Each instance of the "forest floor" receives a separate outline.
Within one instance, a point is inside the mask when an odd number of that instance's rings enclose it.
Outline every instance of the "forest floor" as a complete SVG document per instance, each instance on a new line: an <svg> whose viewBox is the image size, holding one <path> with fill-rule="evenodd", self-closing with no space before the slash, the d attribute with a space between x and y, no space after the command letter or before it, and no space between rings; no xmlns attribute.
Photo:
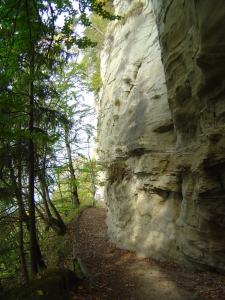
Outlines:
<svg viewBox="0 0 225 300"><path fill-rule="evenodd" d="M111 243L107 234L106 215L106 208L87 208L82 214L79 220L79 226L80 240L78 254L85 262L96 278L95 286L91 287L89 281L84 279L79 286L78 293L71 296L71 300L98 300L102 300L106 299L111 300L178 300L203 299L225 300L225 276L216 273L195 271L169 263L162 263L156 260L150 258L144 259L137 257L134 252L120 249ZM69 226L70 234L74 229L74 221Z"/></svg>

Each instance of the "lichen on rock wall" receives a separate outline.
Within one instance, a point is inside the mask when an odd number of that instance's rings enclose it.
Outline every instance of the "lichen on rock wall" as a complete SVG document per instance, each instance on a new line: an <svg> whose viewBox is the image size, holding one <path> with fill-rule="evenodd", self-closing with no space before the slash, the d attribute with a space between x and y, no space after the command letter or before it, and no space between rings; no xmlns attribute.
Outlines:
<svg viewBox="0 0 225 300"><path fill-rule="evenodd" d="M189 265L194 264L224 270L225 230L224 214L225 210L224 189L225 185L224 150L224 82L225 46L223 35L225 10L223 8L222 0L212 4L210 0L169 0L122 1L116 0L114 4L117 13L124 16L123 20L110 23L102 55L102 70L103 87L101 92L99 112L99 147L98 151L99 159L107 168L107 181L105 189L105 197L108 208L109 235L118 246L134 250L141 256L149 256L162 260L172 260Z"/></svg>

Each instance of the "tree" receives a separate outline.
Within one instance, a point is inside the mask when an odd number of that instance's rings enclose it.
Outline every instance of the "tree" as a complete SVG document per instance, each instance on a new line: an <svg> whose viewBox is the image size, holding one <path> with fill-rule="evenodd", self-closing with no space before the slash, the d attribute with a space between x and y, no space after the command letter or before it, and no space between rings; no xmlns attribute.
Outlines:
<svg viewBox="0 0 225 300"><path fill-rule="evenodd" d="M94 92L97 99L98 93L102 85L100 70L100 56L104 43L107 26L108 20L93 12L90 14L91 26L85 27L85 35L90 38L97 43L97 46L93 48L85 48L83 51L83 56L82 63L86 66L88 66L87 70L87 74L89 78L88 83L89 90ZM106 8L110 13L114 14L114 9L113 5L111 1L106 1Z"/></svg>
<svg viewBox="0 0 225 300"><path fill-rule="evenodd" d="M93 0L84 0L76 1L80 9L75 8L72 2L59 0L52 1L32 0L17 1L9 0L3 0L0 5L0 118L1 143L0 148L2 154L8 149L12 156L11 165L3 164L1 171L1 183L3 187L8 189L13 188L12 199L18 199L12 204L16 207L14 214L19 209L19 227L22 231L21 219L25 218L29 228L31 273L36 274L41 261L40 252L37 240L35 212L35 182L38 177L38 168L37 159L39 146L45 144L53 145L58 137L55 128L60 122L65 121L64 115L52 108L55 99L59 99L57 90L51 83L59 69L63 65L74 55L71 50L74 45L83 48L96 45L86 37L80 37L75 29L78 24L89 26L90 22L87 16L88 9L96 12L104 18L116 19L104 9L103 3ZM47 193L46 176L39 172L39 179L43 189ZM29 208L29 223L24 213L25 209L24 204L26 200ZM22 155L20 159L16 159L18 149L22 149ZM63 18L63 26L56 25L59 17ZM42 117L46 120L49 126L43 126ZM49 125L53 118L55 126ZM22 242L23 235L21 230L20 242ZM7 212L10 216L10 211L6 207ZM47 166L43 164L44 171Z"/></svg>
<svg viewBox="0 0 225 300"><path fill-rule="evenodd" d="M83 93L87 92L87 86L86 82L87 78L87 68L81 63L77 62L77 59L71 59L66 66L62 66L61 70L54 79L54 82L58 89L60 100L60 106L58 110L64 118L57 128L59 134L61 138L59 140L59 148L66 150L61 152L65 157L66 164L68 167L70 191L71 191L72 202L75 206L79 206L78 183L76 176L76 171L74 167L75 152L83 151L86 146L84 142L86 139L86 128L91 120L87 120L95 113L89 105L85 103Z"/></svg>

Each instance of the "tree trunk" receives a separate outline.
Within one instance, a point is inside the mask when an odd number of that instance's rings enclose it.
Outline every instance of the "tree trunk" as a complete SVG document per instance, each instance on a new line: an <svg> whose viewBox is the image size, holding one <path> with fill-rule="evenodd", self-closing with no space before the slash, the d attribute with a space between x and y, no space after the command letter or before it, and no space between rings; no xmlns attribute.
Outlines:
<svg viewBox="0 0 225 300"><path fill-rule="evenodd" d="M46 185L45 174L41 174L40 172L43 172L41 171L40 170L39 174L38 176L41 188L41 193L43 205L46 217L46 218L50 220L52 216L48 205L48 198L49 200L48 190Z"/></svg>
<svg viewBox="0 0 225 300"><path fill-rule="evenodd" d="M34 196L35 188L34 184L35 176L35 166L34 147L34 143L32 137L34 130L34 80L33 82L34 74L34 49L32 49L31 60L30 79L29 94L30 104L29 102L30 107L29 120L29 131L31 135L29 140L28 151L29 151L28 155L29 177L29 197L28 201L29 207L29 222L30 244L30 249L31 269L31 273L36 275L38 271L37 258L37 246L36 231L35 208L35 200Z"/></svg>
<svg viewBox="0 0 225 300"><path fill-rule="evenodd" d="M72 156L69 140L69 131L67 127L65 125L65 141L67 152L67 154L69 162L69 166L71 182L72 201L72 202L77 208L80 204L80 202L79 200L77 187L76 180L75 172L73 167Z"/></svg>
<svg viewBox="0 0 225 300"><path fill-rule="evenodd" d="M26 282L28 282L28 274L26 264L26 260L23 241L23 222L27 223L26 224L27 229L30 233L30 220L25 210L23 201L22 196L22 176L21 165L19 162L18 171L18 185L17 183L12 164L10 163L10 168L11 180L12 180L15 191L15 195L17 200L19 216L19 242L20 256L23 273L25 278ZM41 269L45 269L46 267L45 263L44 263L42 255L37 238L35 233L35 245L37 261L37 266Z"/></svg>
<svg viewBox="0 0 225 300"><path fill-rule="evenodd" d="M43 174L39 173L39 179L41 187L42 193L41 193L44 209L45 215L44 217L42 213L42 218L48 226L49 226L55 231L60 234L64 234L66 229L66 227L61 217L51 200L49 194L48 187L46 183L45 176L45 174ZM49 204L50 205L56 218L57 219L53 218L51 212L49 208ZM39 209L39 216L40 214L41 213Z"/></svg>
<svg viewBox="0 0 225 300"><path fill-rule="evenodd" d="M43 183L42 181L43 187L42 185L43 200L42 198L45 210L45 212L48 218L51 219L52 217L52 216L51 212L49 208L49 202L51 201L49 195L48 186L47 188L45 178Z"/></svg>
<svg viewBox="0 0 225 300"><path fill-rule="evenodd" d="M10 174L11 180L14 188L15 198L17 199L18 209L19 222L18 226L19 232L19 244L20 258L22 269L23 275L26 282L28 282L29 279L27 270L25 253L24 248L24 244L23 235L24 237L23 230L23 216L24 212L22 196L22 182L21 159L19 159L18 168L18 182L17 184L16 178L13 167L12 161L10 160L9 164Z"/></svg>
<svg viewBox="0 0 225 300"><path fill-rule="evenodd" d="M43 221L57 233L57 234L62 235L64 234L66 230L66 226L64 225L56 219L52 217L50 220L46 218L46 217L41 211L38 207L37 205L36 208L38 214Z"/></svg>
<svg viewBox="0 0 225 300"><path fill-rule="evenodd" d="M39 245L37 238L36 240L36 249L37 261L38 267L40 270L47 269L47 266L46 266L44 261L43 258Z"/></svg>
<svg viewBox="0 0 225 300"><path fill-rule="evenodd" d="M92 205L95 206L95 198L96 190L95 179L94 175L93 162L90 160L89 159L90 163L90 178L92 189Z"/></svg>
<svg viewBox="0 0 225 300"><path fill-rule="evenodd" d="M61 227L63 230L63 227L65 231L66 227L66 226L61 217L52 201L49 199L49 203L52 209L54 214L57 219L61 224L62 225Z"/></svg>
<svg viewBox="0 0 225 300"><path fill-rule="evenodd" d="M96 187L96 179L94 167L95 162L91 159L90 152L90 140L88 137L88 156L90 167L90 180L92 188L92 205L95 206L95 201L96 203L95 199Z"/></svg>
<svg viewBox="0 0 225 300"><path fill-rule="evenodd" d="M19 240L20 256L23 274L24 277L26 282L27 283L29 279L28 276L27 268L26 263L26 258L24 249L23 236L23 207L22 192L22 188L21 163L18 167L18 194L17 199L18 203L19 215Z"/></svg>
<svg viewBox="0 0 225 300"><path fill-rule="evenodd" d="M36 251L37 265L39 268L40 269L46 269L47 267L44 262L43 259L41 251L39 245L36 235L35 236L35 247ZM29 217L26 212L24 208L24 206L22 206L23 220L26 224L27 229L30 233L30 226Z"/></svg>
<svg viewBox="0 0 225 300"><path fill-rule="evenodd" d="M57 187L58 185L58 189L61 199L63 196L61 186L60 179L60 175L59 177L58 171L55 175L55 180Z"/></svg>

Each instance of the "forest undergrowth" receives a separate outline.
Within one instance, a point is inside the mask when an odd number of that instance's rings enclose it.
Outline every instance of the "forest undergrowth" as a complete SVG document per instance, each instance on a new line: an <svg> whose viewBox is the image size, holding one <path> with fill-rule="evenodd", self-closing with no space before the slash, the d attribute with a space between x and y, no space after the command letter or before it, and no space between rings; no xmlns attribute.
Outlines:
<svg viewBox="0 0 225 300"><path fill-rule="evenodd" d="M225 276L207 271L203 272L189 269L171 262L162 262L149 258L141 258L136 256L135 252L118 248L115 244L110 241L107 231L106 217L107 211L106 207L94 207L88 202L68 214L65 221L67 227L66 234L62 236L57 235L53 233L49 233L43 241L41 245L48 270L56 272L55 279L58 276L57 271L61 274L62 270L70 270L66 277L69 281L65 292L60 289L54 284L46 280L41 272L37 277L45 280L45 287L41 288L35 287L34 292L27 295L23 288L23 297L17 295L13 298L2 298L5 300L10 299L30 299L34 300L38 299L47 300L51 299L64 300L150 300L177 300L204 299L225 300ZM81 215L78 222L79 232L79 244L76 243L76 256L81 258L85 263L95 278L95 283L91 285L89 279L85 277L77 263L74 271L73 256L73 246L76 241L76 234L75 229L78 215ZM75 276L71 278L71 274L77 274ZM29 284L24 287L29 288Z"/></svg>

